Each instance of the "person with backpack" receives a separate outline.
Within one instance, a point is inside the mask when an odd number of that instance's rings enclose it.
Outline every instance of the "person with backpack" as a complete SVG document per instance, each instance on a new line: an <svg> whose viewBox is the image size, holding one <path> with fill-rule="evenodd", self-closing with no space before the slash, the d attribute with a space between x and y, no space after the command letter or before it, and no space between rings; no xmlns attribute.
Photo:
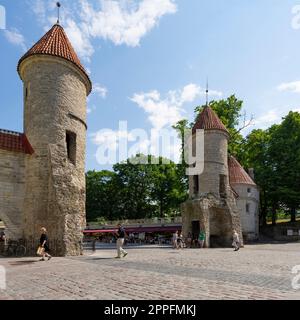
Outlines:
<svg viewBox="0 0 300 320"><path fill-rule="evenodd" d="M123 254L124 259L128 254L123 248L124 243L125 239L125 230L120 223L119 225L118 223L118 230L116 234L117 236L117 259L121 259L122 258L121 255Z"/></svg>

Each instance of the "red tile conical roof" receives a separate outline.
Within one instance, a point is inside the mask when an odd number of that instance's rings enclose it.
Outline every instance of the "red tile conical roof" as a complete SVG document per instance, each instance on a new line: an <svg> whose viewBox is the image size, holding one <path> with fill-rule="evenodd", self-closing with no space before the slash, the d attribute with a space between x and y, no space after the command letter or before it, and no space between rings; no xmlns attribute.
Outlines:
<svg viewBox="0 0 300 320"><path fill-rule="evenodd" d="M21 58L18 64L18 71L20 74L20 66L23 61L27 58L34 55L49 55L58 57L62 58L71 62L75 65L84 73L92 87L91 81L85 69L82 65L75 51L64 30L63 27L58 24L56 24Z"/></svg>
<svg viewBox="0 0 300 320"><path fill-rule="evenodd" d="M235 157L231 156L229 156L228 161L229 175L230 185L239 184L256 185L255 183L249 175L240 164Z"/></svg>
<svg viewBox="0 0 300 320"><path fill-rule="evenodd" d="M198 130L202 129L207 130L220 130L225 132L228 133L228 131L222 122L217 115L212 109L211 107L207 106L206 106L202 112L199 115L193 128L193 133L195 133L197 129Z"/></svg>

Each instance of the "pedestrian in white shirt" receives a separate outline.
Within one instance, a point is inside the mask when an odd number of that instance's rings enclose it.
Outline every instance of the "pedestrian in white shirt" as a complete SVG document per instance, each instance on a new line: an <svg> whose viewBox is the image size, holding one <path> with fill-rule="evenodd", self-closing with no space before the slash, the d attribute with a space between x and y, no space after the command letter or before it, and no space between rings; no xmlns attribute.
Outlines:
<svg viewBox="0 0 300 320"><path fill-rule="evenodd" d="M233 233L233 241L232 246L235 248L234 251L238 251L240 248L240 241L239 236L236 230L234 230Z"/></svg>

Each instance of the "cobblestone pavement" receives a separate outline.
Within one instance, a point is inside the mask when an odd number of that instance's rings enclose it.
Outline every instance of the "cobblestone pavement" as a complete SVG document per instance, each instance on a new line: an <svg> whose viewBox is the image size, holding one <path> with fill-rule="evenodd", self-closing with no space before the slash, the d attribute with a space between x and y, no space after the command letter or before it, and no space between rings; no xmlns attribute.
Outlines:
<svg viewBox="0 0 300 320"><path fill-rule="evenodd" d="M72 258L54 258L48 262L39 262L37 258L8 259L0 258L0 266L6 267L7 289L0 291L0 299L47 299L80 299L123 300L136 299L140 300L161 299L165 300L174 299L194 299L198 300L207 299L300 299L300 290L293 289L291 284L293 279L292 268L296 265L300 265L300 242L291 244L264 244L247 246L236 253L229 249L187 249L178 251L170 248L148 247L128 248L129 255L123 260L114 259L116 251L111 248L98 250L96 254Z"/></svg>

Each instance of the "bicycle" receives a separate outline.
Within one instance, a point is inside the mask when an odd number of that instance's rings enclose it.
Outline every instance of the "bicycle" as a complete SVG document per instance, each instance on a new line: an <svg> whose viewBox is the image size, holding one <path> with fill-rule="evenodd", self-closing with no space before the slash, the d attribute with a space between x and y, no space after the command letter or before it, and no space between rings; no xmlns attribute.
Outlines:
<svg viewBox="0 0 300 320"><path fill-rule="evenodd" d="M25 256L26 254L26 247L18 242L19 241L10 241L5 247L3 252L2 254L6 257L16 257L20 258Z"/></svg>

